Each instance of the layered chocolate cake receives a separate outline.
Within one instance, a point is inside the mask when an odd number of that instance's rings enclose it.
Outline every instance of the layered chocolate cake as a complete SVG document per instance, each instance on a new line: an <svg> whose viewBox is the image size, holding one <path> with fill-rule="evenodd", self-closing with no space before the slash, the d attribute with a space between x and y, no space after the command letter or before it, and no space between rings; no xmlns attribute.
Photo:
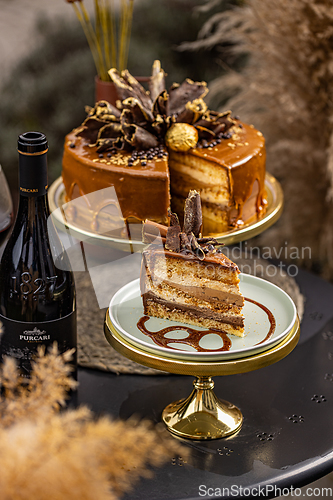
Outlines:
<svg viewBox="0 0 333 500"><path fill-rule="evenodd" d="M226 257L222 252L222 248L214 238L202 238L200 234L202 220L200 194L195 191L191 191L185 204L184 226L182 231L176 214L171 214L169 228L146 221L143 227L144 240L151 243L143 253L140 283L145 315L152 316L203 327L220 330L242 337L244 333L244 318L242 314L244 299L239 290L239 270L236 264Z"/></svg>
<svg viewBox="0 0 333 500"><path fill-rule="evenodd" d="M260 217L265 211L265 143L262 134L253 127L232 116L230 111L219 113L208 109L204 99L208 90L205 82L194 82L188 79L181 84L173 84L169 91L165 90L164 73L156 60L148 92L125 70L121 75L113 68L109 73L116 86L120 98L116 107L105 101L97 102L94 108L87 108L87 117L83 124L66 136L64 150L62 175L66 193L66 202L114 185L120 215L127 221L148 219L166 224L170 201L175 212L182 213L185 200L189 191L194 188L201 194L204 217L219 223L222 230L240 226L252 217ZM96 221L96 216L111 200L107 200L95 207L90 207L93 213L90 221Z"/></svg>

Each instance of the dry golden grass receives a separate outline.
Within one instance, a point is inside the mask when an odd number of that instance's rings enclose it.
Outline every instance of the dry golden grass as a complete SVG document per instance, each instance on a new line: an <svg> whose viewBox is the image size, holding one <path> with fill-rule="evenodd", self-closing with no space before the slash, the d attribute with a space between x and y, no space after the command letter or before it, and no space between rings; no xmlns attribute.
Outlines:
<svg viewBox="0 0 333 500"><path fill-rule="evenodd" d="M231 51L248 54L248 62L243 73L230 72L210 84L210 96L221 93L232 96L227 105L245 121L252 123L263 132L267 140L267 169L281 180L285 195L285 208L283 217L278 224L261 236L261 244L279 247L288 242L289 247L312 247L311 258L307 257L302 263L310 268L314 263L320 264L323 275L333 278L333 69L333 3L329 0L247 0L242 7L215 14L203 28L192 48L209 47L226 42L233 44Z"/></svg>
<svg viewBox="0 0 333 500"><path fill-rule="evenodd" d="M165 436L165 432L153 427L149 422L124 421L113 421L107 416L96 419L90 410L84 407L73 410L57 411L63 406L68 389L76 387L76 382L70 378L70 371L67 363L70 352L59 356L55 347L46 356L41 350L35 362L31 379L26 386L20 378L13 360L7 357L0 374L0 381L3 391L0 402L0 500L114 500L120 497L123 492L130 490L140 477L148 477L152 474L150 466L159 466L172 456L185 453L175 440Z"/></svg>

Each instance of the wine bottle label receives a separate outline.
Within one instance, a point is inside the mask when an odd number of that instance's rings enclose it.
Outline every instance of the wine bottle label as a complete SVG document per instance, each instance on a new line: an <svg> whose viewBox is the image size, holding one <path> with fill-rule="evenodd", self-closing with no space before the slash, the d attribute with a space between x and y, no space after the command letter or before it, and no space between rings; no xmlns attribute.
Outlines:
<svg viewBox="0 0 333 500"><path fill-rule="evenodd" d="M41 196L47 193L48 184L47 167L46 154L34 156L20 155L19 169L20 187L20 194L27 196Z"/></svg>
<svg viewBox="0 0 333 500"><path fill-rule="evenodd" d="M0 349L1 357L8 356L15 358L22 372L22 375L28 377L31 371L31 361L37 353L38 346L52 346L54 342L57 342L59 351L64 352L69 349L76 348L76 313L73 312L62 318L56 320L45 322L20 322L5 317L0 314L0 321L2 325L3 332L0 341Z"/></svg>

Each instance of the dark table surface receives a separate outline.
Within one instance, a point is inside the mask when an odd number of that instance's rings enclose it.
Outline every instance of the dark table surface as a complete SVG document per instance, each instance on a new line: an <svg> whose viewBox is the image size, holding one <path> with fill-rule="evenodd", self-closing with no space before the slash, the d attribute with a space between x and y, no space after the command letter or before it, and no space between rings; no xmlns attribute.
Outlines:
<svg viewBox="0 0 333 500"><path fill-rule="evenodd" d="M278 363L256 371L237 375L214 378L216 396L236 404L243 412L244 422L239 433L228 438L206 442L182 440L191 450L190 463L184 463L180 457L176 457L160 469L156 469L153 479L142 480L134 491L125 499L176 500L207 498L234 498L258 494L266 498L279 496L284 488L301 487L333 471L333 286L314 275L301 270L296 279L306 299L300 342L294 351ZM162 409L169 403L188 396L191 390L193 378L185 376L154 376L118 375L85 369L79 369L78 403L87 405L98 414L108 414L125 419L134 414L160 422ZM265 488L268 484L268 489L259 491L258 486Z"/></svg>

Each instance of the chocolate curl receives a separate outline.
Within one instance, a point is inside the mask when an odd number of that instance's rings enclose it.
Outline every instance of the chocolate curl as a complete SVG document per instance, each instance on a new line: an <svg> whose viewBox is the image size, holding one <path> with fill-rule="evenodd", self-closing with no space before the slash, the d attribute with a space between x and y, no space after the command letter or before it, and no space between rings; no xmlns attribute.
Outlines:
<svg viewBox="0 0 333 500"><path fill-rule="evenodd" d="M93 116L88 116L90 117L86 118L81 127L77 128L75 132L75 135L79 136L85 139L91 143L96 143L99 131L102 127L106 125L107 122L100 120Z"/></svg>
<svg viewBox="0 0 333 500"><path fill-rule="evenodd" d="M196 124L194 125L198 132L199 138L200 139L205 139L210 140L214 138L215 137L215 133L211 130Z"/></svg>
<svg viewBox="0 0 333 500"><path fill-rule="evenodd" d="M132 90L132 96L138 99L146 109L152 109L153 103L148 92L145 89L129 72L127 69L122 71L121 75L123 79L129 86Z"/></svg>
<svg viewBox="0 0 333 500"><path fill-rule="evenodd" d="M161 64L159 60L155 60L153 64L152 71L152 75L150 79L149 85L150 95L152 101L155 102L156 98L165 90L165 74L162 68L161 69Z"/></svg>
<svg viewBox="0 0 333 500"><path fill-rule="evenodd" d="M200 237L200 234L202 226L202 214L200 194L196 190L191 190L185 202L184 217L184 232L188 235L192 233L197 237Z"/></svg>
<svg viewBox="0 0 333 500"><path fill-rule="evenodd" d="M122 71L121 76L115 68L113 68L108 71L108 73L111 79L117 87L117 92L121 102L129 98L134 98L138 100L142 105L146 109L151 110L153 105L153 104L149 95L146 91L132 75L126 70Z"/></svg>
<svg viewBox="0 0 333 500"><path fill-rule="evenodd" d="M199 244L193 232L189 235L190 244L191 242L191 247L193 251L199 259L200 260L204 260L205 258L205 253Z"/></svg>
<svg viewBox="0 0 333 500"><path fill-rule="evenodd" d="M191 243L189 239L188 235L183 232L181 233L180 234L180 239L181 249L183 249L187 250L191 252L192 250Z"/></svg>
<svg viewBox="0 0 333 500"><path fill-rule="evenodd" d="M180 250L180 237L181 229L179 221L177 214L173 213L169 210L168 215L170 219L170 225L167 230L166 242L165 246L166 250L172 251L175 252L179 252Z"/></svg>
<svg viewBox="0 0 333 500"><path fill-rule="evenodd" d="M102 137L107 138L112 138L121 135L119 124L120 111L106 101L100 101L95 104L94 108L86 107L88 114L81 127L76 130L76 135L80 136L87 140L93 145L95 144L98 139ZM117 130L116 136L114 133L101 135L106 126L113 130Z"/></svg>
<svg viewBox="0 0 333 500"><path fill-rule="evenodd" d="M99 153L110 150L114 148L119 149L117 150L122 150L126 149L125 147L125 143L122 137L115 137L117 138L112 138L98 139L97 143L97 147L96 151Z"/></svg>
<svg viewBox="0 0 333 500"><path fill-rule="evenodd" d="M133 123L131 123L131 116L132 118L131 110L124 109L121 116L121 125L125 140L133 147L139 149L148 149L151 147L156 147L159 143L155 135L151 134L148 130Z"/></svg>
<svg viewBox="0 0 333 500"><path fill-rule="evenodd" d="M154 131L158 136L162 137L164 136L166 131L167 131L167 125L165 119L165 117L160 116L162 115L157 115L154 122L152 123L152 127Z"/></svg>
<svg viewBox="0 0 333 500"><path fill-rule="evenodd" d="M116 121L118 117L119 118L121 113L117 108L107 101L103 100L97 102L91 112L98 118L105 120Z"/></svg>
<svg viewBox="0 0 333 500"><path fill-rule="evenodd" d="M163 90L156 98L154 101L153 108L153 112L154 116L161 116L165 117L167 113L167 105L169 97L167 92L165 91L167 90Z"/></svg>
<svg viewBox="0 0 333 500"><path fill-rule="evenodd" d="M197 240L199 244L212 245L214 246L219 245L224 245L220 243L214 238L210 237L204 237L202 238L197 238Z"/></svg>
<svg viewBox="0 0 333 500"><path fill-rule="evenodd" d="M132 97L133 95L133 90L131 86L126 82L118 72L116 68L111 68L108 72L109 75L111 79L116 86L117 88L117 92L119 96L121 101L127 98L128 97Z"/></svg>
<svg viewBox="0 0 333 500"><path fill-rule="evenodd" d="M173 225L175 226L170 226L167 230L166 240L165 245L165 249L173 252L177 252L177 254L180 250L180 239L181 229L179 225Z"/></svg>
<svg viewBox="0 0 333 500"><path fill-rule="evenodd" d="M227 132L230 128L237 123L231 118L231 111L227 111L220 113L211 110L207 110L203 116L195 123L196 129L201 130L200 137L204 138L208 138L207 135L210 132L216 135L222 132L223 133Z"/></svg>
<svg viewBox="0 0 333 500"><path fill-rule="evenodd" d="M165 243L168 228L165 226L149 220L145 220L145 221L142 226L142 239L143 243L151 243L156 240L156 238L160 236L162 240L163 243Z"/></svg>
<svg viewBox="0 0 333 500"><path fill-rule="evenodd" d="M115 139L119 137L121 137L122 133L121 125L118 123L109 123L100 128L98 135L97 140L102 139Z"/></svg>
<svg viewBox="0 0 333 500"><path fill-rule="evenodd" d="M169 93L168 110L168 115L177 115L184 111L188 102L191 102L204 97L208 91L206 82L194 82L190 79L186 79L181 85L173 85L170 89Z"/></svg>
<svg viewBox="0 0 333 500"><path fill-rule="evenodd" d="M164 136L167 130L168 126L167 118L166 114L167 112L166 108L169 97L165 89L155 98L152 111L154 116L154 121L152 124L153 129L155 130L156 134L160 136Z"/></svg>
<svg viewBox="0 0 333 500"><path fill-rule="evenodd" d="M184 123L195 124L203 115L207 110L207 106L203 99L197 99L187 103L183 111L177 115L176 121L180 123Z"/></svg>
<svg viewBox="0 0 333 500"><path fill-rule="evenodd" d="M132 97L128 97L130 98L125 99L122 103L123 108L131 111L132 117L131 123L135 123L139 125L144 126L149 122L151 122L155 119L150 109L145 108L138 99Z"/></svg>
<svg viewBox="0 0 333 500"><path fill-rule="evenodd" d="M156 137L152 134L143 128L133 124L128 126L123 126L123 130L126 141L133 147L136 149L148 149L152 147L157 147L159 143Z"/></svg>

